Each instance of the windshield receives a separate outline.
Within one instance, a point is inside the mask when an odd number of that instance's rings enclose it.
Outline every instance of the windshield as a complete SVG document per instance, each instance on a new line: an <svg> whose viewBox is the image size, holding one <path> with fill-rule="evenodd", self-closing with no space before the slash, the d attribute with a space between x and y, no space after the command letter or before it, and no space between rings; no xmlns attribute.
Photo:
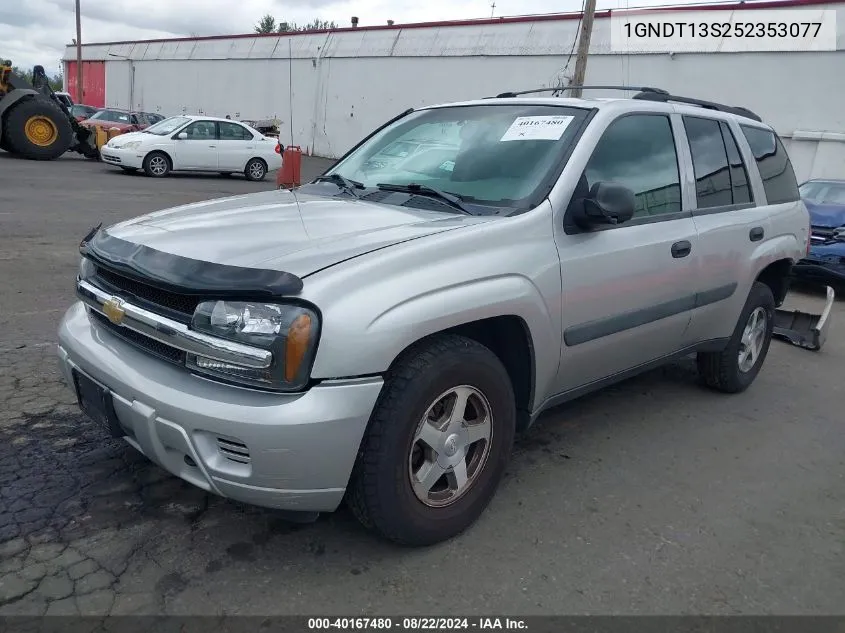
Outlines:
<svg viewBox="0 0 845 633"><path fill-rule="evenodd" d="M560 165L564 152L571 143L588 110L548 105L491 105L430 108L413 113L377 133L328 172L362 184L367 188L383 185L400 185L417 184L454 194L467 201L482 205L526 207L555 167Z"/></svg>
<svg viewBox="0 0 845 633"><path fill-rule="evenodd" d="M845 205L845 182L834 182L812 181L803 184L800 188L800 193L802 198L821 204L834 204Z"/></svg>
<svg viewBox="0 0 845 633"><path fill-rule="evenodd" d="M148 133L163 136L170 134L183 125L192 120L187 117L178 116L166 119L146 128L145 132Z"/></svg>

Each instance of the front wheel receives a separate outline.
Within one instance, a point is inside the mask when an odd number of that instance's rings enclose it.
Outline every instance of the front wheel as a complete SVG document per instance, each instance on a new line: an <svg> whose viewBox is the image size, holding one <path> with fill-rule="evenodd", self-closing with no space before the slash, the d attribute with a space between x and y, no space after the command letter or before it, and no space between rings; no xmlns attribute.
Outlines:
<svg viewBox="0 0 845 633"><path fill-rule="evenodd" d="M698 353L697 358L698 371L704 382L708 387L727 393L738 393L747 389L755 379L763 364L771 342L774 326L775 302L770 286L760 282L754 282L731 339L723 351L719 352Z"/></svg>
<svg viewBox="0 0 845 633"><path fill-rule="evenodd" d="M168 156L161 152L152 152L144 158L143 165L143 169L147 176L159 178L167 176L171 170L171 165Z"/></svg>
<svg viewBox="0 0 845 633"><path fill-rule="evenodd" d="M391 369L361 445L347 500L352 511L362 523L389 540L406 545L430 545L456 536L475 522L493 497L511 454L515 430L516 412L512 385L506 370L492 351L473 340L453 334L433 338L412 348Z"/></svg>
<svg viewBox="0 0 845 633"><path fill-rule="evenodd" d="M247 163L244 173L247 179L251 181L263 181L268 171L266 164L262 159L254 158Z"/></svg>

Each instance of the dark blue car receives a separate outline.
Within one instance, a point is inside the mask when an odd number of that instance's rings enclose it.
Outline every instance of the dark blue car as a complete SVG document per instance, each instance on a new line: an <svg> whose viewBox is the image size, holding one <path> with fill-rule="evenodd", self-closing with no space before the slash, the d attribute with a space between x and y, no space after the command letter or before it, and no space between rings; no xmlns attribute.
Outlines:
<svg viewBox="0 0 845 633"><path fill-rule="evenodd" d="M808 256L796 264L793 270L796 278L800 280L815 282L841 287L845 285L845 180L811 180L802 184L799 188L801 196L810 214L812 237L811 247Z"/></svg>

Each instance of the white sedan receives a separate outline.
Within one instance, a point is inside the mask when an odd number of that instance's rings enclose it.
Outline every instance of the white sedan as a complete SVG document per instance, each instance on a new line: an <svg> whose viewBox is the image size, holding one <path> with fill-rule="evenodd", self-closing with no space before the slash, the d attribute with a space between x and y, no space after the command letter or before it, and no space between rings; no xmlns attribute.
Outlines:
<svg viewBox="0 0 845 633"><path fill-rule="evenodd" d="M141 169L150 177L165 177L172 171L189 171L218 172L222 174L243 173L248 180L259 181L264 179L269 170L281 167L281 155L277 149L278 139L266 136L242 123L221 118L185 115L168 118L139 132L126 133L115 137L102 147L100 152L103 162L130 171Z"/></svg>

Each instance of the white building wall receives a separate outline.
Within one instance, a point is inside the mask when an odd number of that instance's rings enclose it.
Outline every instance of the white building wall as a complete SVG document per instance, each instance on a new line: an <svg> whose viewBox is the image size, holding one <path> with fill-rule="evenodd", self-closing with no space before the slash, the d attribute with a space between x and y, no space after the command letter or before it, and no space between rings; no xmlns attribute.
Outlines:
<svg viewBox="0 0 845 633"><path fill-rule="evenodd" d="M276 118L280 123L283 142L302 146L306 152L337 158L375 127L409 107L493 95L499 92L565 84L573 72L574 58L564 73L579 21L557 20L416 28L350 29L324 33L84 46L84 59L106 59L106 105L126 108L132 94L132 108L166 114L199 113L253 119ZM837 51L801 52L613 54L610 49L610 18L596 19L585 83L657 86L676 93L745 106L758 113L782 135L796 164L799 179L845 175L845 31L845 3L820 6L837 11ZM69 49L65 59L73 59L76 52Z"/></svg>

